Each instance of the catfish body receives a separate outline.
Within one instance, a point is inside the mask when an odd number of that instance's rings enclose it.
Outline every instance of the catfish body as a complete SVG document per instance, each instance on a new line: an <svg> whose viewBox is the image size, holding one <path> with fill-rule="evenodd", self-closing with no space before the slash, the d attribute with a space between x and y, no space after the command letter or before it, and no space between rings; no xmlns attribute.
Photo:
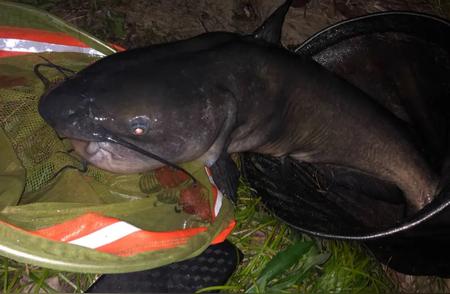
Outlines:
<svg viewBox="0 0 450 294"><path fill-rule="evenodd" d="M123 146L108 142L108 136L117 136L174 163L201 160L210 167L224 150L230 153L250 151L277 156L288 156L308 162L321 162L349 167L394 183L403 191L412 208L419 209L432 200L437 184L436 177L415 147L401 121L356 88L332 74L310 58L298 56L275 44L251 37L228 33L209 33L189 40L118 53L98 61L51 91L42 98L39 108L41 115L63 136L77 139L75 149L95 166L119 173L133 173L155 168L161 164Z"/></svg>

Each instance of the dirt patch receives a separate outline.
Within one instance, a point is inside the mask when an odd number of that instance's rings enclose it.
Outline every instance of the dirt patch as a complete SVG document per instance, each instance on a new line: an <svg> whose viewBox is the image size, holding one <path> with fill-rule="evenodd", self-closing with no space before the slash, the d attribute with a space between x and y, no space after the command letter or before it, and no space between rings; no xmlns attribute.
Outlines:
<svg viewBox="0 0 450 294"><path fill-rule="evenodd" d="M187 38L209 31L228 31L246 34L253 32L272 11L281 4L284 0L230 0L226 1L214 0L132 0L128 1L118 0L101 0L95 1L75 0L57 2L54 6L49 8L50 12L102 39L114 42L129 48L143 46ZM291 8L287 16L283 32L283 43L289 47L295 47L313 34L325 27L346 18L374 12L390 10L409 10L433 14L444 17L446 7L434 5L432 0L395 0L387 1L365 0L317 0L305 1L295 0L295 7Z"/></svg>
<svg viewBox="0 0 450 294"><path fill-rule="evenodd" d="M397 287L398 291L402 293L448 293L450 290L450 279L443 279L438 277L430 276L415 276L403 274L395 271L388 267L383 265L383 268L387 275Z"/></svg>
<svg viewBox="0 0 450 294"><path fill-rule="evenodd" d="M354 17L370 13L382 11L392 11L397 10L421 12L435 15L445 17L445 8L442 4L438 5L437 1L421 0L391 0L387 1L379 0L337 0L336 2L337 10L341 12L346 18Z"/></svg>

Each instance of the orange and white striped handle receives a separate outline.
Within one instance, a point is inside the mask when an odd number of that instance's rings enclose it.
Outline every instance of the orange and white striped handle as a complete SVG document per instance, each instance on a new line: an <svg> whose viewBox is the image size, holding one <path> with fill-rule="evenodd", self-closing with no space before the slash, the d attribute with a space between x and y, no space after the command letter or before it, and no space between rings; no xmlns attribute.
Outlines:
<svg viewBox="0 0 450 294"><path fill-rule="evenodd" d="M92 56L103 57L106 55L90 47L81 41L70 35L58 32L52 32L29 28L24 28L4 26L0 26L0 57L8 57L27 54L50 52L74 52L87 54Z"/></svg>

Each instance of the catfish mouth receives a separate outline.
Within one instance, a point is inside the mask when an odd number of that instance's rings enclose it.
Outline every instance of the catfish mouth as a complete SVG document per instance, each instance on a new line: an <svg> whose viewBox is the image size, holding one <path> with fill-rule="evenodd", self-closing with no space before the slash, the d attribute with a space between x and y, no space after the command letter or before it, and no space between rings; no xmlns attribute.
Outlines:
<svg viewBox="0 0 450 294"><path fill-rule="evenodd" d="M87 161L96 167L115 173L127 174L148 171L163 166L164 164L156 160L150 158L138 152L118 144L106 141L89 141L72 138L69 138L76 153L77 153Z"/></svg>
<svg viewBox="0 0 450 294"><path fill-rule="evenodd" d="M101 154L107 155L111 157L112 159L117 160L123 160L124 157L114 152L113 151L114 147L110 146L112 144L107 142L87 141L75 139L69 139L71 142L76 152L85 154L89 157L101 156Z"/></svg>

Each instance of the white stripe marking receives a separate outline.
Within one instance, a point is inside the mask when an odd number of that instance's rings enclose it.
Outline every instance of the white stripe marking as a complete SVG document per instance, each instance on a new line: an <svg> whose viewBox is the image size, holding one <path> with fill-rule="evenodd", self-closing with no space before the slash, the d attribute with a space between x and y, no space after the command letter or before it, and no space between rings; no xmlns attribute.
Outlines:
<svg viewBox="0 0 450 294"><path fill-rule="evenodd" d="M219 189L217 187L217 190L218 192L216 201L214 211L216 217L217 217L219 213L222 206L222 200L223 196Z"/></svg>
<svg viewBox="0 0 450 294"><path fill-rule="evenodd" d="M17 52L37 53L44 52L74 52L87 54L93 56L97 56L102 57L106 55L92 48L81 47L75 46L70 46L50 43L44 42L40 42L20 39L4 38L0 38L0 50L4 51Z"/></svg>
<svg viewBox="0 0 450 294"><path fill-rule="evenodd" d="M80 238L73 240L68 243L72 244L77 245L93 249L103 246L118 240L138 231L142 230L132 225L122 221L116 223L112 224Z"/></svg>
<svg viewBox="0 0 450 294"><path fill-rule="evenodd" d="M217 217L219 213L222 206L223 196L223 195L219 189L216 185L214 181L211 173L209 168L205 166L205 170L207 174L209 180L211 184L211 185L215 187L217 191L217 196L215 200L214 207L214 216Z"/></svg>

